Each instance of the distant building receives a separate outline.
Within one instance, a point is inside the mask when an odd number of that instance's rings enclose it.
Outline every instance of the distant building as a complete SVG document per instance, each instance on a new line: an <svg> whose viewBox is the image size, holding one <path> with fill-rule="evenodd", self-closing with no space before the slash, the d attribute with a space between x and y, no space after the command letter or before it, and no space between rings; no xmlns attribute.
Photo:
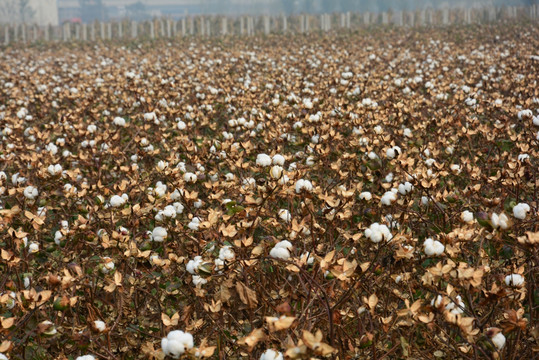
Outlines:
<svg viewBox="0 0 539 360"><path fill-rule="evenodd" d="M19 23L36 24L41 26L52 25L58 25L59 22L57 0L0 0L0 23Z"/></svg>

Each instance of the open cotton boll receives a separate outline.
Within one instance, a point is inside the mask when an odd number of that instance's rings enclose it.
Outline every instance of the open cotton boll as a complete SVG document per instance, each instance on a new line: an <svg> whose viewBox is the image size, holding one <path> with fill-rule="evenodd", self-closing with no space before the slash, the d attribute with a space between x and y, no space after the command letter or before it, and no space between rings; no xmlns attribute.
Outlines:
<svg viewBox="0 0 539 360"><path fill-rule="evenodd" d="M427 238L424 242L423 247L424 245L424 251L427 256L438 256L444 253L445 247L442 243L437 240L433 240L432 238Z"/></svg>
<svg viewBox="0 0 539 360"><path fill-rule="evenodd" d="M280 179L283 173L283 168L279 165L274 165L270 170L270 176L274 179Z"/></svg>
<svg viewBox="0 0 539 360"><path fill-rule="evenodd" d="M273 156L272 161L274 165L278 165L283 166L285 162L285 160L284 156L280 155L281 154L277 154Z"/></svg>
<svg viewBox="0 0 539 360"><path fill-rule="evenodd" d="M386 156L391 159L392 159L401 154L402 152L400 147L398 146L394 146L386 150Z"/></svg>
<svg viewBox="0 0 539 360"><path fill-rule="evenodd" d="M463 221L470 224L471 223L473 222L474 218L474 217L473 213L467 210L466 210L461 213L461 217L462 221Z"/></svg>
<svg viewBox="0 0 539 360"><path fill-rule="evenodd" d="M151 240L157 242L162 242L166 239L168 234L166 229L162 227L155 227L152 232L151 236Z"/></svg>
<svg viewBox="0 0 539 360"><path fill-rule="evenodd" d="M391 191L387 191L389 192L384 193L380 201L383 205L390 206L392 203L393 202L397 200L397 196L395 192Z"/></svg>
<svg viewBox="0 0 539 360"><path fill-rule="evenodd" d="M34 242L31 242L28 247L28 252L32 254L33 253L35 253L39 251L39 244Z"/></svg>
<svg viewBox="0 0 539 360"><path fill-rule="evenodd" d="M499 351L500 350L505 346L506 340L506 339L502 332L498 329L494 330L493 328L488 328L487 330L487 334L491 333L490 338L492 342L496 347Z"/></svg>
<svg viewBox="0 0 539 360"><path fill-rule="evenodd" d="M462 314L464 311L465 305L460 295L455 296L456 303L452 301L448 304L446 305L445 309L450 311L452 314L457 315Z"/></svg>
<svg viewBox="0 0 539 360"><path fill-rule="evenodd" d="M505 283L507 286L516 287L521 287L524 285L524 281L525 281L523 276L519 274L510 274L512 275L507 275L505 278Z"/></svg>
<svg viewBox="0 0 539 360"><path fill-rule="evenodd" d="M123 196L113 195L109 201L110 205L113 207L119 207L125 204L125 203L127 199L127 195L125 194L121 195Z"/></svg>
<svg viewBox="0 0 539 360"><path fill-rule="evenodd" d="M186 270L191 274L196 274L199 267L202 263L203 261L201 256L195 256L195 258L189 261L186 266Z"/></svg>
<svg viewBox="0 0 539 360"><path fill-rule="evenodd" d="M200 219L198 217L194 217L190 222L188 225L188 228L194 231L197 231L199 228L200 223Z"/></svg>
<svg viewBox="0 0 539 360"><path fill-rule="evenodd" d="M383 240L390 241L393 237L389 229L386 225L380 224L376 222L376 223L371 224L370 227L366 229L364 233L366 237L372 241L374 243L378 243L382 241Z"/></svg>
<svg viewBox="0 0 539 360"><path fill-rule="evenodd" d="M90 354L86 355L85 355L77 357L75 360L96 360L96 358L92 355L88 355Z"/></svg>
<svg viewBox="0 0 539 360"><path fill-rule="evenodd" d="M291 220L291 216L290 212L286 209L280 209L278 213L279 217L284 221L286 222L290 222Z"/></svg>
<svg viewBox="0 0 539 360"><path fill-rule="evenodd" d="M186 172L183 177L184 181L188 183L195 183L197 180L197 175L191 172Z"/></svg>
<svg viewBox="0 0 539 360"><path fill-rule="evenodd" d="M525 154L519 154L517 158L518 161L522 162L528 159L529 159L529 155L524 153Z"/></svg>
<svg viewBox="0 0 539 360"><path fill-rule="evenodd" d="M187 350L194 348L194 342L193 337L190 333L184 332L180 330L174 330L169 333L166 338L162 338L161 344L162 350L166 356L170 356L174 359L179 359L182 354Z"/></svg>
<svg viewBox="0 0 539 360"><path fill-rule="evenodd" d="M409 128L405 128L403 131L403 136L408 137L406 138L411 138L413 136L412 132Z"/></svg>
<svg viewBox="0 0 539 360"><path fill-rule="evenodd" d="M93 324L94 324L94 328L99 332L101 332L105 331L106 327L106 323L100 320L95 320Z"/></svg>
<svg viewBox="0 0 539 360"><path fill-rule="evenodd" d="M224 246L220 249L219 254L219 259L224 260L222 261L228 260L226 261L231 261L235 258L235 254L234 251L231 246Z"/></svg>
<svg viewBox="0 0 539 360"><path fill-rule="evenodd" d="M62 171L62 167L60 164L57 164L53 165L49 165L47 169L48 173L53 176L55 176L61 173Z"/></svg>
<svg viewBox="0 0 539 360"><path fill-rule="evenodd" d="M369 201L372 199L372 195L371 193L366 191L367 192L361 192L359 196L359 198L364 200Z"/></svg>
<svg viewBox="0 0 539 360"><path fill-rule="evenodd" d="M120 117L115 117L113 121L114 124L118 126L123 127L126 125L126 122L124 118Z"/></svg>
<svg viewBox="0 0 539 360"><path fill-rule="evenodd" d="M192 278L193 285L197 286L199 285L203 285L207 283L208 281L204 278L198 275L193 275Z"/></svg>
<svg viewBox="0 0 539 360"><path fill-rule="evenodd" d="M38 189L32 186L27 186L24 190L24 192L23 193L26 198L30 200L34 200L38 195L39 194Z"/></svg>
<svg viewBox="0 0 539 360"><path fill-rule="evenodd" d="M296 193L299 193L303 191L311 192L313 190L313 186L311 182L308 180L302 179L298 179L295 185L295 189Z"/></svg>
<svg viewBox="0 0 539 360"><path fill-rule="evenodd" d="M279 242L271 249L270 254L271 257L280 259L284 260L288 260L290 257L290 250L292 249L292 245L289 241L285 240Z"/></svg>
<svg viewBox="0 0 539 360"><path fill-rule="evenodd" d="M405 195L409 193L413 190L413 186L410 182L406 182L402 184L399 184L398 189L398 190L401 195Z"/></svg>
<svg viewBox="0 0 539 360"><path fill-rule="evenodd" d="M162 212L163 216L167 217L168 218L175 218L177 214L176 209L173 205L167 205L163 210Z"/></svg>
<svg viewBox="0 0 539 360"><path fill-rule="evenodd" d="M272 349L267 349L261 356L259 360L283 360L284 358L282 353L274 350Z"/></svg>
<svg viewBox="0 0 539 360"><path fill-rule="evenodd" d="M272 164L272 160L270 156L266 154L258 154L256 160L256 164L263 167L269 166Z"/></svg>
<svg viewBox="0 0 539 360"><path fill-rule="evenodd" d="M493 228L500 228L504 230L509 228L510 226L510 222L508 217L503 213L500 214L492 213L491 218L491 224Z"/></svg>
<svg viewBox="0 0 539 360"><path fill-rule="evenodd" d="M519 120L531 118L533 117L533 113L532 111L528 109L523 109L525 110L520 110L517 114L517 116Z"/></svg>
<svg viewBox="0 0 539 360"><path fill-rule="evenodd" d="M528 204L524 203L519 203L513 207L513 216L518 219L523 220L526 218L527 214L530 210L530 206Z"/></svg>

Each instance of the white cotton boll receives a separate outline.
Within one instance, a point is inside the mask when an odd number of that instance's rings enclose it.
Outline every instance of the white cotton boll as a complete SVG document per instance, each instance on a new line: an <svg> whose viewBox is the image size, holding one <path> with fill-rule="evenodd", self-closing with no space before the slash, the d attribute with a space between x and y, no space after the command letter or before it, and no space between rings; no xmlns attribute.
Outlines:
<svg viewBox="0 0 539 360"><path fill-rule="evenodd" d="M528 109L523 109L525 110L520 110L517 114L518 119L520 120L524 119L531 118L533 117L533 113L532 111Z"/></svg>
<svg viewBox="0 0 539 360"><path fill-rule="evenodd" d="M199 285L203 285L207 283L208 281L204 278L198 275L193 275L192 278L193 285L197 286Z"/></svg>
<svg viewBox="0 0 539 360"><path fill-rule="evenodd" d="M272 160L270 156L266 154L258 154L256 160L256 164L263 167L270 166L272 162Z"/></svg>
<svg viewBox="0 0 539 360"><path fill-rule="evenodd" d="M374 160L379 158L377 154L376 153L371 151L370 153L369 151L368 157L369 159Z"/></svg>
<svg viewBox="0 0 539 360"><path fill-rule="evenodd" d="M470 224L471 223L474 221L474 217L473 213L467 210L466 210L461 213L461 217L462 221L463 221Z"/></svg>
<svg viewBox="0 0 539 360"><path fill-rule="evenodd" d="M376 222L376 223L371 224L370 227L366 229L364 233L366 237L372 241L374 243L378 243L382 241L383 240L390 241L393 237L389 229L386 225L380 224Z"/></svg>
<svg viewBox="0 0 539 360"><path fill-rule="evenodd" d="M180 130L185 130L187 126L186 127L186 123L180 120L179 122L178 120L177 127Z"/></svg>
<svg viewBox="0 0 539 360"><path fill-rule="evenodd" d="M437 240L433 240L432 238L427 238L424 242L423 247L424 245L424 251L427 256L436 256L440 255L444 253L445 247L442 243Z"/></svg>
<svg viewBox="0 0 539 360"><path fill-rule="evenodd" d="M225 174L225 180L228 181L233 181L235 177L234 174L230 173L226 173L228 174Z"/></svg>
<svg viewBox="0 0 539 360"><path fill-rule="evenodd" d="M498 350L500 350L504 347L506 340L505 336L500 332L498 332L498 333L491 337L491 340Z"/></svg>
<svg viewBox="0 0 539 360"><path fill-rule="evenodd" d="M452 314L457 315L462 314L464 311L465 305L460 295L455 296L456 303L452 301L448 304L446 305L445 309L450 311Z"/></svg>
<svg viewBox="0 0 539 360"><path fill-rule="evenodd" d="M517 158L518 161L522 162L526 160L527 159L529 159L529 155L524 153L525 154L519 154Z"/></svg>
<svg viewBox="0 0 539 360"><path fill-rule="evenodd" d="M394 180L393 179L394 176L392 172L389 173L389 175L388 173L384 179L385 182L390 183Z"/></svg>
<svg viewBox="0 0 539 360"><path fill-rule="evenodd" d="M394 191L389 191L385 193L384 193L380 201L383 205L390 206L392 203L393 202L397 200L397 196Z"/></svg>
<svg viewBox="0 0 539 360"><path fill-rule="evenodd" d="M270 176L274 179L280 179L283 173L283 168L279 165L274 165L270 170Z"/></svg>
<svg viewBox="0 0 539 360"><path fill-rule="evenodd" d="M291 220L291 215L289 211L285 209L280 209L278 213L279 217L284 221L286 222L290 222Z"/></svg>
<svg viewBox="0 0 539 360"><path fill-rule="evenodd" d="M0 353L0 360L10 360L2 353Z"/></svg>
<svg viewBox="0 0 539 360"><path fill-rule="evenodd" d="M383 132L383 128L379 125L378 125L374 127L374 132L377 134L381 134Z"/></svg>
<svg viewBox="0 0 539 360"><path fill-rule="evenodd" d="M176 202L171 205L173 206L175 211L176 211L176 214L180 214L184 212L183 211L184 208L182 204L178 202Z"/></svg>
<svg viewBox="0 0 539 360"><path fill-rule="evenodd" d="M155 227L152 232L151 237L152 241L158 242L162 242L166 239L168 234L166 229L162 227Z"/></svg>
<svg viewBox="0 0 539 360"><path fill-rule="evenodd" d="M272 161L274 165L277 165L284 166L285 160L284 156L280 155L281 154L277 154L273 156Z"/></svg>
<svg viewBox="0 0 539 360"><path fill-rule="evenodd" d="M276 258L284 260L288 260L290 257L290 252L293 246L292 245L288 240L283 240L279 242L271 249L270 254L270 256Z"/></svg>
<svg viewBox="0 0 539 360"><path fill-rule="evenodd" d="M116 117L113 119L113 123L118 126L123 127L126 125L126 122L124 118L120 117Z"/></svg>
<svg viewBox="0 0 539 360"><path fill-rule="evenodd" d="M184 181L188 183L195 183L197 180L197 175L191 172L186 172L183 177Z"/></svg>
<svg viewBox="0 0 539 360"><path fill-rule="evenodd" d="M157 120L157 116L155 112L148 112L150 113L145 113L143 116L144 120L150 121L155 120L153 121Z"/></svg>
<svg viewBox="0 0 539 360"><path fill-rule="evenodd" d="M35 253L39 251L39 244L32 241L28 247L29 254L30 253Z"/></svg>
<svg viewBox="0 0 539 360"><path fill-rule="evenodd" d="M399 184L398 188L398 192L402 195L406 195L412 191L413 190L413 186L410 182L406 182L403 184Z"/></svg>
<svg viewBox="0 0 539 360"><path fill-rule="evenodd" d="M269 255L274 258L285 260L287 260L290 258L290 254L289 250L285 248L275 247L273 248L272 248Z"/></svg>
<svg viewBox="0 0 539 360"><path fill-rule="evenodd" d="M50 143L44 148L53 155L56 155L58 151L58 147L53 143Z"/></svg>
<svg viewBox="0 0 539 360"><path fill-rule="evenodd" d="M176 211L175 207L172 205L167 205L163 210L162 215L168 218L175 218L177 214Z"/></svg>
<svg viewBox="0 0 539 360"><path fill-rule="evenodd" d="M532 120L533 124L533 125L538 126L539 126L539 114L538 116L534 116Z"/></svg>
<svg viewBox="0 0 539 360"><path fill-rule="evenodd" d="M162 171L168 167L168 162L166 162L162 160L160 160L157 165L157 168L161 171Z"/></svg>
<svg viewBox="0 0 539 360"><path fill-rule="evenodd" d="M162 350L166 356L170 356L174 359L179 359L182 354L187 350L194 348L194 342L193 337L190 333L184 332L180 330L174 330L169 333L166 338L162 338L161 344Z"/></svg>
<svg viewBox="0 0 539 360"><path fill-rule="evenodd" d="M461 166L457 164L452 164L450 167L451 171L457 174L459 174L461 170Z"/></svg>
<svg viewBox="0 0 539 360"><path fill-rule="evenodd" d="M94 325L95 329L99 332L101 332L105 331L106 327L106 323L100 320L96 320L94 321Z"/></svg>
<svg viewBox="0 0 539 360"><path fill-rule="evenodd" d="M39 194L38 189L32 186L27 186L24 190L24 192L23 193L26 198L30 200L34 200L38 195Z"/></svg>
<svg viewBox="0 0 539 360"><path fill-rule="evenodd" d="M406 138L411 138L413 136L412 132L409 128L405 128L403 131L403 136L408 137Z"/></svg>
<svg viewBox="0 0 539 360"><path fill-rule="evenodd" d="M425 161L425 162L428 167L430 167L434 164L435 160L435 159L430 158Z"/></svg>
<svg viewBox="0 0 539 360"><path fill-rule="evenodd" d="M430 304L435 307L437 308L441 306L443 299L444 298L440 295L439 295L434 299L432 299Z"/></svg>
<svg viewBox="0 0 539 360"><path fill-rule="evenodd" d="M48 173L53 176L55 176L61 173L62 171L62 167L60 164L57 164L53 165L49 165L47 169Z"/></svg>
<svg viewBox="0 0 539 360"><path fill-rule="evenodd" d="M274 350L272 349L267 349L261 356L259 360L283 360L284 358L282 353Z"/></svg>
<svg viewBox="0 0 539 360"><path fill-rule="evenodd" d="M199 267L202 263L202 261L203 261L201 256L195 256L195 258L189 261L186 266L186 270L191 274L196 274Z"/></svg>
<svg viewBox="0 0 539 360"><path fill-rule="evenodd" d="M303 191L311 192L313 190L313 186L311 182L308 180L300 179L296 182L295 187L296 194L297 193L299 193Z"/></svg>
<svg viewBox="0 0 539 360"><path fill-rule="evenodd" d="M518 219L523 220L526 218L527 214L530 210L530 206L528 204L524 203L519 203L513 207L513 216Z"/></svg>
<svg viewBox="0 0 539 360"><path fill-rule="evenodd" d="M190 222L188 225L188 228L194 231L197 231L199 229L200 223L200 219L198 217L194 217Z"/></svg>
<svg viewBox="0 0 539 360"><path fill-rule="evenodd" d="M398 146L394 146L386 150L386 156L391 159L392 159L401 154L401 148Z"/></svg>
<svg viewBox="0 0 539 360"><path fill-rule="evenodd" d="M516 287L522 287L524 284L525 279L524 278L522 275L518 274L512 274L505 277L505 283L507 286Z"/></svg>
<svg viewBox="0 0 539 360"><path fill-rule="evenodd" d="M125 204L126 200L121 196L115 195L113 195L109 201L110 205L113 207L119 207Z"/></svg>
<svg viewBox="0 0 539 360"><path fill-rule="evenodd" d="M359 198L363 200L370 201L372 199L372 195L371 193L366 191L367 192L361 192L359 196Z"/></svg>
<svg viewBox="0 0 539 360"><path fill-rule="evenodd" d="M96 360L94 356L87 354L89 355L85 355L77 357L75 360Z"/></svg>
<svg viewBox="0 0 539 360"><path fill-rule="evenodd" d="M278 182L280 185L284 185L288 183L290 180L290 179L287 175L283 175L279 180Z"/></svg>
<svg viewBox="0 0 539 360"><path fill-rule="evenodd" d="M426 196L422 196L421 199L421 204L425 206L426 205L430 202L430 199Z"/></svg>
<svg viewBox="0 0 539 360"><path fill-rule="evenodd" d="M222 261L228 260L226 261L231 261L235 258L235 254L234 251L231 246L224 246L220 249L219 254L219 259L224 260Z"/></svg>

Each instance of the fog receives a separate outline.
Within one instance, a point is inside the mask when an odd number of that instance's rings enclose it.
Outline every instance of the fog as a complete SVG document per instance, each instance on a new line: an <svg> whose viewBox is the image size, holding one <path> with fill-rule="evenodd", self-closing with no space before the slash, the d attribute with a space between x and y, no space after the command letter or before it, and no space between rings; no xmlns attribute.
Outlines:
<svg viewBox="0 0 539 360"><path fill-rule="evenodd" d="M376 1L368 0L0 0L0 23L36 23L40 25L56 24L79 19L83 22L90 22L96 20L114 20L126 18L137 20L145 20L154 17L164 16L177 19L190 15L226 15L230 16L268 14L268 15L309 13L362 12L379 12L391 10L416 10L421 9L481 7L488 6L526 6L537 4L538 0L477 0L473 1L423 0L380 0Z"/></svg>

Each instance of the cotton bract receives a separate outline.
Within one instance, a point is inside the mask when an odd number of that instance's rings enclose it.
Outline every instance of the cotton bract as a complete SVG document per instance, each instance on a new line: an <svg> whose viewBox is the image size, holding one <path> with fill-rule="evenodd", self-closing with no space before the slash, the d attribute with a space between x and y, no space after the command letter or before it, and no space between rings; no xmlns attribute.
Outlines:
<svg viewBox="0 0 539 360"><path fill-rule="evenodd" d="M174 330L169 333L166 338L162 338L161 345L162 349L165 355L177 359L186 351L194 347L194 343L193 336L189 333L184 332L180 330Z"/></svg>

